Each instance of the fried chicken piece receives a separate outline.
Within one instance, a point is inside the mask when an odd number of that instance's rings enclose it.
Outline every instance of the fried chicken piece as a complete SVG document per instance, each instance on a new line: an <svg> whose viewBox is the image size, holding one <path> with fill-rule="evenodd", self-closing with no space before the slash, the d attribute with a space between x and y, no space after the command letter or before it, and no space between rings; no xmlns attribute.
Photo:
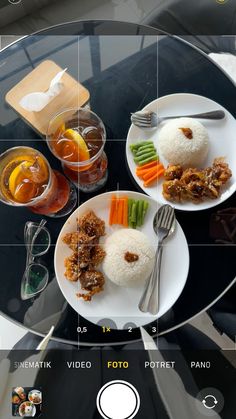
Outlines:
<svg viewBox="0 0 236 419"><path fill-rule="evenodd" d="M87 245L91 247L94 242L95 236L91 237L86 234L85 233L76 231L76 232L71 233L67 233L63 238L63 242L67 244L72 250L76 252L81 245Z"/></svg>
<svg viewBox="0 0 236 419"><path fill-rule="evenodd" d="M87 270L80 276L80 280L82 289L88 291L88 293L78 293L76 294L78 298L82 298L86 301L91 301L92 296L102 291L103 291L103 287L105 282L104 276L101 272L94 270Z"/></svg>
<svg viewBox="0 0 236 419"><path fill-rule="evenodd" d="M232 173L228 165L223 158L216 158L214 161L212 166L202 170L199 170L195 168L190 168L183 170L180 178L177 178L180 172L179 166L169 166L165 173L165 180L163 184L163 195L166 200L177 202L188 201L192 201L196 203L201 202L205 198L215 199L219 197L220 193L220 188L229 180L232 175Z"/></svg>
<svg viewBox="0 0 236 419"><path fill-rule="evenodd" d="M216 178L222 183L220 184L225 184L232 176L232 172L229 167L227 163L225 163L224 159L220 158L216 158L213 163L213 167L214 177L218 177Z"/></svg>
<svg viewBox="0 0 236 419"><path fill-rule="evenodd" d="M78 281L80 275L78 263L78 257L77 253L73 253L73 254L66 258L64 262L65 267L66 269L65 273L65 277L70 281L74 282Z"/></svg>
<svg viewBox="0 0 236 419"><path fill-rule="evenodd" d="M179 165L169 165L166 169L164 173L164 177L167 181L168 180L180 179L183 173L183 168Z"/></svg>
<svg viewBox="0 0 236 419"><path fill-rule="evenodd" d="M90 261L90 252L92 248L93 244L94 237L90 237L86 234L82 232L75 232L73 233L68 233L63 239L63 240L73 251L77 253L78 257L78 263L81 269L82 268L87 267Z"/></svg>
<svg viewBox="0 0 236 419"><path fill-rule="evenodd" d="M105 222L96 216L96 214L92 211L88 212L84 216L79 219L78 220L78 227L79 231L86 233L89 237L93 237L100 238L100 237L105 235Z"/></svg>
<svg viewBox="0 0 236 419"><path fill-rule="evenodd" d="M87 270L80 276L80 280L82 289L89 291L93 290L93 288L98 286L101 287L103 286L105 282L103 273L100 272L95 270Z"/></svg>
<svg viewBox="0 0 236 419"><path fill-rule="evenodd" d="M221 159L215 159L213 163L213 166L207 168L203 171L206 178L207 178L208 182L218 182L219 186L224 184L229 180L232 175L232 173L227 163L226 163Z"/></svg>
<svg viewBox="0 0 236 419"><path fill-rule="evenodd" d="M106 253L100 245L96 245L92 247L90 255L91 255L91 265L96 267L97 266L102 262L106 254Z"/></svg>
<svg viewBox="0 0 236 419"><path fill-rule="evenodd" d="M205 196L209 197L211 199L217 199L219 197L220 193L220 187L218 186L213 185L215 184L209 183L211 184L206 184L205 189Z"/></svg>
<svg viewBox="0 0 236 419"><path fill-rule="evenodd" d="M231 170L229 168L228 164L224 162L224 159L220 158L216 158L213 163L213 166L208 168L204 170L204 174L206 179L206 194L209 198L214 199L218 198L220 194L220 189L222 185L223 185L231 178L232 174Z"/></svg>
<svg viewBox="0 0 236 419"><path fill-rule="evenodd" d="M200 182L204 180L204 174L200 171L194 168L189 168L184 170L181 178L181 182L182 182L185 184L187 184L191 182Z"/></svg>
<svg viewBox="0 0 236 419"><path fill-rule="evenodd" d="M91 256L91 250L93 246L93 237L90 237L84 233L79 232L78 235L78 245L77 249L78 255L78 263L80 268L84 268L88 266L90 262Z"/></svg>
<svg viewBox="0 0 236 419"><path fill-rule="evenodd" d="M186 195L188 195L190 200L197 201L201 201L199 200L203 199L205 192L205 187L204 182L200 181L190 181L185 187L186 191Z"/></svg>
<svg viewBox="0 0 236 419"><path fill-rule="evenodd" d="M90 301L93 295L103 290L103 286L105 281L103 274L95 269L102 261L105 256L105 252L102 247L98 244L100 236L105 235L105 222L96 216L94 212L90 211L78 220L78 230L75 232L66 234L63 240L73 251L73 254L65 260L65 264L66 270L65 275L68 280L73 281L80 281L82 289L88 291L88 294L78 293L77 297L81 297L86 301Z"/></svg>
<svg viewBox="0 0 236 419"><path fill-rule="evenodd" d="M75 295L79 298L83 298L84 301L90 301L92 300L92 296L104 290L102 289L104 288L96 287L91 291L89 291L89 292L85 294L86 293L78 293Z"/></svg>
<svg viewBox="0 0 236 419"><path fill-rule="evenodd" d="M169 180L164 182L163 185L163 195L165 199L169 201L180 202L183 200L184 193L185 191L182 184L180 180L176 179L172 180Z"/></svg>
<svg viewBox="0 0 236 419"><path fill-rule="evenodd" d="M73 251L74 249L74 244L75 240L77 243L77 232L73 233L68 233L64 236L62 240L63 240L63 242L69 246Z"/></svg>

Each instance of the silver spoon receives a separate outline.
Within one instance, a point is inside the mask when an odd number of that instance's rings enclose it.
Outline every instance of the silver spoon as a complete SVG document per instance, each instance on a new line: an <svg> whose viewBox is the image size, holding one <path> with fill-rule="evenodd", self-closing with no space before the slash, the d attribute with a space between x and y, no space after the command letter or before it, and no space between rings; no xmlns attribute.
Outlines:
<svg viewBox="0 0 236 419"><path fill-rule="evenodd" d="M166 238L170 236L174 232L176 223L174 208L169 205L163 205L159 209L155 215L153 222L153 227L158 239L158 245L155 256L155 261L153 270L150 276L147 281L143 294L140 301L139 306L140 311L146 313L148 312L154 315L158 313L159 309L160 295L160 283L161 265L163 249L163 243Z"/></svg>
<svg viewBox="0 0 236 419"><path fill-rule="evenodd" d="M166 120L184 117L202 119L220 120L225 118L225 112L220 110L216 110L218 111L212 111L210 112L191 115L175 116L159 117L156 112L146 111L140 111L131 114L131 121L132 123L140 128L152 128L157 127L162 121Z"/></svg>

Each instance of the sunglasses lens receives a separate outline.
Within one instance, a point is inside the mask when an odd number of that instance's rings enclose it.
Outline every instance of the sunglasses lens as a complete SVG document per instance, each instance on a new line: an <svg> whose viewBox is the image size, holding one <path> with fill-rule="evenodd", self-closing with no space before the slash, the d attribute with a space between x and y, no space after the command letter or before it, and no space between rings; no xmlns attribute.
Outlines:
<svg viewBox="0 0 236 419"><path fill-rule="evenodd" d="M50 239L48 231L46 229L42 228L37 234L32 243L32 249L31 251L33 256L36 256L44 253L48 250L50 243Z"/></svg>
<svg viewBox="0 0 236 419"><path fill-rule="evenodd" d="M28 267L28 268L26 272L25 279L26 279L25 283L24 292L25 296L32 296L36 294L44 289L48 282L48 272L47 268L42 265L37 264L33 264Z"/></svg>

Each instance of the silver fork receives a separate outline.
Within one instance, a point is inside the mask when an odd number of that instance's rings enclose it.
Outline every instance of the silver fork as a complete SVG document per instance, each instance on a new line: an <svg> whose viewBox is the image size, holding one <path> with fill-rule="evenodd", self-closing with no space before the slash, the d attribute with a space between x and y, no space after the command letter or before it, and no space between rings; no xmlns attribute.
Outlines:
<svg viewBox="0 0 236 419"><path fill-rule="evenodd" d="M219 120L224 119L225 115L225 112L220 110L216 110L218 111L214 111L203 113L191 115L175 116L159 117L157 113L149 111L139 111L135 113L131 113L131 121L132 123L140 128L152 128L157 127L162 121L166 120L184 117L195 118L200 119L204 119Z"/></svg>
<svg viewBox="0 0 236 419"><path fill-rule="evenodd" d="M158 313L159 309L160 295L160 281L161 265L163 249L163 244L164 240L174 232L175 228L175 217L174 208L169 205L164 205L156 212L153 222L153 226L154 230L157 235L158 239L158 244L155 256L155 261L153 270L150 276L147 281L144 291L139 304L139 310L145 313L148 312L154 315Z"/></svg>

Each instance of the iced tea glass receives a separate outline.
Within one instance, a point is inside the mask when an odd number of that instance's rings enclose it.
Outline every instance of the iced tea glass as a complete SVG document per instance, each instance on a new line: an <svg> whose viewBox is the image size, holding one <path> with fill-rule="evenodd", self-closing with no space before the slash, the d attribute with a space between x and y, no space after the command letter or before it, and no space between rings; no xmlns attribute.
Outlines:
<svg viewBox="0 0 236 419"><path fill-rule="evenodd" d="M58 217L65 216L73 209L76 204L76 193L71 191L70 184L66 178L62 174L57 171L53 171L45 157L37 150L31 147L20 146L9 149L0 155L0 201L6 204L18 207L28 207L32 212L49 216Z"/></svg>
<svg viewBox="0 0 236 419"><path fill-rule="evenodd" d="M50 122L47 135L47 143L52 153L61 161L64 172L69 179L83 192L92 192L101 188L105 183L107 179L107 158L104 149L106 138L106 133L104 125L101 119L93 112L87 108L80 108L78 109L70 109L66 110L61 113L56 115Z"/></svg>

